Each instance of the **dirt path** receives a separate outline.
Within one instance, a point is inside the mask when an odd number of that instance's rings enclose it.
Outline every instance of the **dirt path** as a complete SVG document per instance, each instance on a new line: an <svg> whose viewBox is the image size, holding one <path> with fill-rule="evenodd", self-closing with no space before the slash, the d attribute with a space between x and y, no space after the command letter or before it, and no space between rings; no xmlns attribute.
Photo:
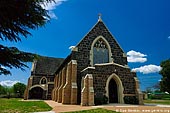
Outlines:
<svg viewBox="0 0 170 113"><path fill-rule="evenodd" d="M102 108L110 110L112 110L123 113L170 113L170 105L135 105L119 104L112 104L97 106L88 106L72 105L64 105L60 103L55 102L51 100L46 100L45 102L54 109L51 110L54 111L56 113L65 112L74 111L87 110L91 109Z"/></svg>

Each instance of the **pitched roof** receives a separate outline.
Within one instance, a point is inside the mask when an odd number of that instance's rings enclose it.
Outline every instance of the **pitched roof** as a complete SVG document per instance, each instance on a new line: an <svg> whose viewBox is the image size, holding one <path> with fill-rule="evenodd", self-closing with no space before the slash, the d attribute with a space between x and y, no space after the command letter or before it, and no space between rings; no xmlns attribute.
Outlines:
<svg viewBox="0 0 170 113"><path fill-rule="evenodd" d="M99 18L97 22L90 30L79 42L76 46L77 47L84 39L88 37L88 35L93 34L93 36L97 36L101 35L106 36L104 35L109 34L111 37L115 42L115 44L116 42L122 51L124 50L122 48L114 36L107 27L103 21L99 13ZM96 35L96 31L98 31L97 33ZM95 31L95 35L94 33Z"/></svg>
<svg viewBox="0 0 170 113"><path fill-rule="evenodd" d="M63 58L56 58L48 57L40 56L38 59L33 62L32 74L35 74L33 75L38 74L49 75L53 75L55 72L59 67L64 60Z"/></svg>
<svg viewBox="0 0 170 113"><path fill-rule="evenodd" d="M90 31L86 34L76 46L80 54L81 53L88 53L86 54L90 53L91 48L93 43L96 39L102 38L106 40L105 42L109 43L106 45L110 45L111 50L110 54L111 53L109 57L110 57L109 60L110 62L114 61L115 63L123 65L127 65L127 58L125 53L118 42L117 41L116 39L109 30L102 20L101 17L100 17L96 24L92 27ZM92 65L92 64L91 61L89 61L89 58L92 56L85 56L83 60L87 59L86 60L86 65ZM91 63L91 64L87 64L90 62Z"/></svg>

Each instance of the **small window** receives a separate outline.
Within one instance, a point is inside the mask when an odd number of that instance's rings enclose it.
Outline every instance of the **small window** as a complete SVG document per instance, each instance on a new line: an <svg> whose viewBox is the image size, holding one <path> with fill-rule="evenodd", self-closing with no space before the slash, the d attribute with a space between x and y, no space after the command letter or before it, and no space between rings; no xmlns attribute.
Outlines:
<svg viewBox="0 0 170 113"><path fill-rule="evenodd" d="M41 84L46 84L47 82L46 78L42 78L41 80Z"/></svg>

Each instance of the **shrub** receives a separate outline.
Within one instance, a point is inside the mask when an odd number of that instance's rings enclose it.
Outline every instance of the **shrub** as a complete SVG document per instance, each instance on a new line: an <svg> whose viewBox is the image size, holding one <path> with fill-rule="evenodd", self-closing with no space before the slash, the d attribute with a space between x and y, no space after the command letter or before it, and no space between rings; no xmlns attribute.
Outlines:
<svg viewBox="0 0 170 113"><path fill-rule="evenodd" d="M100 97L95 97L94 101L95 105L98 105L107 104L108 100L108 99L105 95Z"/></svg>
<svg viewBox="0 0 170 113"><path fill-rule="evenodd" d="M170 95L164 94L151 94L150 96L149 94L149 99L164 99L162 100L166 99L170 99Z"/></svg>
<svg viewBox="0 0 170 113"><path fill-rule="evenodd" d="M125 104L139 104L139 102L137 98L135 97L137 96L125 96L124 99Z"/></svg>

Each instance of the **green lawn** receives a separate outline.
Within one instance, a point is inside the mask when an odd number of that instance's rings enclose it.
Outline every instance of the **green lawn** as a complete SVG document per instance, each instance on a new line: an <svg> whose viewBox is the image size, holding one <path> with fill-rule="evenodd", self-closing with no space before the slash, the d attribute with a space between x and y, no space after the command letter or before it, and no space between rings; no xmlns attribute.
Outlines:
<svg viewBox="0 0 170 113"><path fill-rule="evenodd" d="M46 111L50 111L52 108L45 103L46 102L40 101L21 101L21 99L18 99L14 98L10 99L0 98L0 113L26 113L31 112Z"/></svg>
<svg viewBox="0 0 170 113"><path fill-rule="evenodd" d="M170 100L144 100L144 103L151 104L157 104L170 105Z"/></svg>
<svg viewBox="0 0 170 113"><path fill-rule="evenodd" d="M117 112L113 111L100 108L96 109L88 110L77 111L73 112L64 112L67 113L119 113L121 112Z"/></svg>

